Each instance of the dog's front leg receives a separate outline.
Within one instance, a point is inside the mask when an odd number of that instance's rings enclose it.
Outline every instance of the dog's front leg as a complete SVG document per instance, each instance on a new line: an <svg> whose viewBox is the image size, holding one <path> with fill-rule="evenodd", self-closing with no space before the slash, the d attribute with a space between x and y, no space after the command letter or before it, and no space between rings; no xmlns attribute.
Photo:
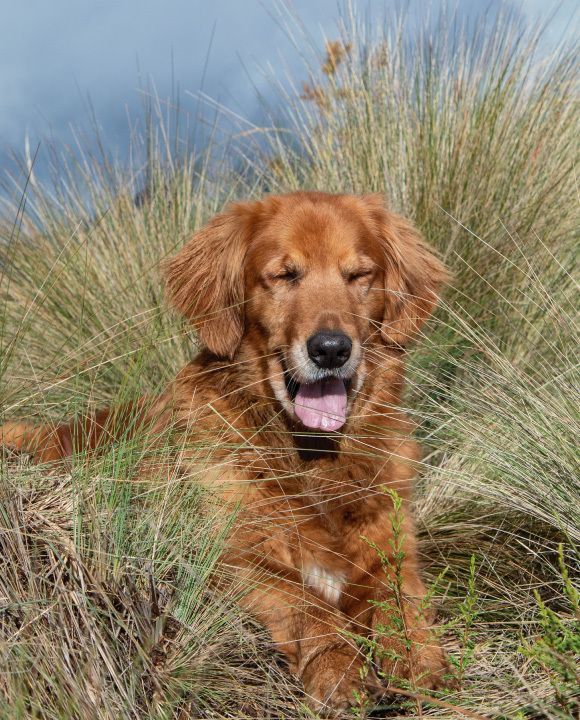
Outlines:
<svg viewBox="0 0 580 720"><path fill-rule="evenodd" d="M356 646L342 631L350 629L350 619L299 584L275 577L268 577L243 598L242 605L254 615L269 631L276 648L287 658L292 672L302 680L309 702L316 710L328 713L348 708L356 702L355 692L361 688L360 670L363 659Z"/></svg>
<svg viewBox="0 0 580 720"><path fill-rule="evenodd" d="M374 595L375 609L372 616L372 630L378 645L377 659L384 682L389 686L400 686L410 683L412 687L425 690L438 689L445 686L448 681L449 666L446 655L440 644L430 620L429 614L424 607L424 589L418 575L414 577L408 576L400 587L395 585L380 583Z"/></svg>
<svg viewBox="0 0 580 720"><path fill-rule="evenodd" d="M447 684L449 667L446 655L439 642L433 626L434 614L426 598L426 589L420 577L416 556L415 541L413 535L408 535L396 549L383 535L380 546L378 532L371 547L363 542L358 562L359 567L367 567L347 590L351 601L344 611L373 639L375 646L375 660L386 685L403 687L409 684L416 689L437 689Z"/></svg>

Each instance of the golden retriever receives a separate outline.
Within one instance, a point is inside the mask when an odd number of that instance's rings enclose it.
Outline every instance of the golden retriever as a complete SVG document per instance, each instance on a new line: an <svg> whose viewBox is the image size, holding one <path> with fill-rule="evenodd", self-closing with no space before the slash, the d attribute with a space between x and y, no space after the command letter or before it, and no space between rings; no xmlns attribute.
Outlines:
<svg viewBox="0 0 580 720"><path fill-rule="evenodd" d="M275 647L284 655L313 706L331 712L352 704L355 690L377 681L359 672L363 659L349 633L373 635L385 649L374 659L384 678L407 678L428 689L441 685L448 664L421 610L425 591L419 572L413 522L408 506L419 453L410 422L399 407L404 383L405 349L434 309L448 273L410 222L385 208L382 197L300 192L233 204L196 233L165 267L169 301L195 325L202 349L143 415L160 429L170 423L182 438L181 449L175 461L185 476L193 476L200 454L187 449L203 438L214 442L211 469L197 475L230 506L238 506L238 519L230 533L223 560L235 570L247 589L240 603L268 628ZM56 460L70 454L80 433L91 448L99 444L110 417L104 410L78 428L72 423L54 429L10 422L1 429L3 443L33 452L39 461ZM390 489L402 497L402 607L404 636L384 629L395 622L377 601L389 600L393 578L383 571L380 554L394 565L393 498Z"/></svg>

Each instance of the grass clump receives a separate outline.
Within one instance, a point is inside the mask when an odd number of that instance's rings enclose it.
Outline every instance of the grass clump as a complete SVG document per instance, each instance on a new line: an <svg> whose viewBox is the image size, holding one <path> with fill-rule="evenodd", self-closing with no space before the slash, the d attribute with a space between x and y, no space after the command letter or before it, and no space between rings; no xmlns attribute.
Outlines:
<svg viewBox="0 0 580 720"><path fill-rule="evenodd" d="M39 467L4 470L1 492L0 629L0 716L7 718L140 718L229 716L258 717L267 709L276 716L285 716L285 695L292 695L292 681L269 656L264 634L249 622L243 623L234 601L240 588L230 583L228 592L210 591L206 577L214 571L223 535L215 532L215 518L202 510L199 493L155 487L124 487L123 481L100 477L96 467L84 478L77 472L64 476L46 476ZM142 497L147 494L149 506L180 508L179 518L170 512L145 513Z"/></svg>
<svg viewBox="0 0 580 720"><path fill-rule="evenodd" d="M372 33L346 8L341 38L308 66L308 86L284 91L285 119L260 144L240 147L236 160L186 148L175 154L156 105L147 136L134 135L129 167L74 150L54 159L57 183L47 187L31 176L24 195L5 196L0 221L0 401L3 416L59 420L92 407L156 393L195 350L195 340L163 306L158 262L230 199L296 189L385 193L394 208L413 218L451 267L456 279L425 338L411 358L408 406L427 450L414 504L426 574L432 581L446 573L432 594L461 683L437 706L414 698L411 712L458 718L468 712L488 717L561 719L577 713L577 597L579 522L577 375L576 145L575 55L565 47L547 59L537 52L541 36L500 15L495 23L481 18L471 27L444 15L418 30L399 16ZM235 607L236 585L223 595L206 589L223 536L192 482L142 485L130 474L143 450L138 437L134 448L127 440L100 460L78 458L68 475L56 476L12 458L2 464L0 607L0 712L5 717L179 718L184 717L306 717L299 690L267 648L267 640ZM375 711L375 717L407 714L409 698ZM307 56L309 47L286 14L289 31ZM370 710L360 697L359 712Z"/></svg>

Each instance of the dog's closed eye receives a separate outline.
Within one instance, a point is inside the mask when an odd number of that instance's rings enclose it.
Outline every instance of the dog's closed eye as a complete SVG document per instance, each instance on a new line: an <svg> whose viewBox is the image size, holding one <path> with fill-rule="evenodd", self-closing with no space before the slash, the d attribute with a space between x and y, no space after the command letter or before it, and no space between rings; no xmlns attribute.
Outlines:
<svg viewBox="0 0 580 720"><path fill-rule="evenodd" d="M349 272L346 276L347 281L352 283L363 279L367 280L371 279L374 273L373 269L360 269L355 271Z"/></svg>
<svg viewBox="0 0 580 720"><path fill-rule="evenodd" d="M358 281L370 282L374 277L376 270L376 265L371 258L361 256L354 260L354 259L342 268L342 274L345 280L349 283L355 283Z"/></svg>
<svg viewBox="0 0 580 720"><path fill-rule="evenodd" d="M294 267L287 267L272 276L272 279L275 280L284 281L290 283L295 283L301 278L301 274L298 268Z"/></svg>

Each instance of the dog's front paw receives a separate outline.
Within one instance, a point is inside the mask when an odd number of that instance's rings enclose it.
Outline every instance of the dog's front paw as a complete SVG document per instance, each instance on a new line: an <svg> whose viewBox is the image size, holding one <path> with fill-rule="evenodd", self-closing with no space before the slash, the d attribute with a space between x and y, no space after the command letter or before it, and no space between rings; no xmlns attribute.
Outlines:
<svg viewBox="0 0 580 720"><path fill-rule="evenodd" d="M407 642L386 637L381 640L377 658L381 677L386 686L408 685L421 690L435 690L442 689L450 685L451 670L447 655L435 637L430 633L413 633L414 638Z"/></svg>
<svg viewBox="0 0 580 720"><path fill-rule="evenodd" d="M362 659L359 653L345 642L344 645L323 650L311 660L302 675L302 679L305 693L312 708L324 716L332 716L346 710L357 702L360 693L364 693L364 682L361 678L360 669L362 665Z"/></svg>

